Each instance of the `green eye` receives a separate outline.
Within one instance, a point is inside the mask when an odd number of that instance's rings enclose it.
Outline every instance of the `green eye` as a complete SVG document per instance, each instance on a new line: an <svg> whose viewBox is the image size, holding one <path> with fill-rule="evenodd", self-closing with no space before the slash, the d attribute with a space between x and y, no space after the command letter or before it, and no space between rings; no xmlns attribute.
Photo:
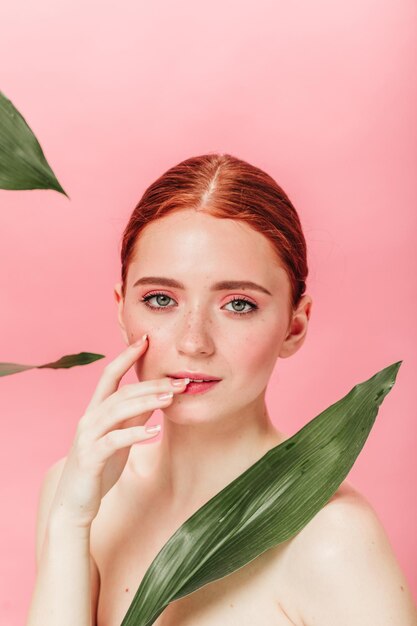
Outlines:
<svg viewBox="0 0 417 626"><path fill-rule="evenodd" d="M259 308L255 304L248 300L244 298L235 298L230 301L226 304L233 304L237 302L240 303L245 303L243 304L248 305L251 307L249 310L243 311L230 311L233 313L239 315L246 315L252 312L256 309Z"/></svg>
<svg viewBox="0 0 417 626"><path fill-rule="evenodd" d="M169 307L163 306L152 306L148 304L148 301L152 299L152 298L161 297L166 298L169 300L174 300L167 295L167 294L160 292L159 292L157 293L150 294L141 298L141 301L145 303L145 305L154 310L158 310L163 309Z"/></svg>
<svg viewBox="0 0 417 626"><path fill-rule="evenodd" d="M158 311L172 307L159 303L162 306L154 306L147 303L152 299L161 297L170 300L174 300L164 292L154 292L156 293L149 294L141 298L141 301L149 308L155 311ZM237 311L228 309L228 311L235 315L247 315L255 311L258 307L256 304L247 299L243 297L234 298L228 302L225 306L236 303L244 303L244 305L249 305L250 309L245 311Z"/></svg>

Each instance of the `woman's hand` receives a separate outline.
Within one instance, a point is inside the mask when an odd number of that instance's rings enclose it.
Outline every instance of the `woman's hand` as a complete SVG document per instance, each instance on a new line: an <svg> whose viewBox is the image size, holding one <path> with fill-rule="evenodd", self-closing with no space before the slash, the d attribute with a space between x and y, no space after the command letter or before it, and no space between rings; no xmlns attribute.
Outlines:
<svg viewBox="0 0 417 626"><path fill-rule="evenodd" d="M180 386L173 386L169 377L126 385L118 389L122 377L146 350L148 343L146 339L131 345L106 366L85 413L79 421L74 439L59 482L51 508L51 515L66 519L78 526L90 526L97 514L103 497L117 482L126 464L132 445L155 436L158 432L147 433L144 426L156 409L168 406L173 400L173 396L163 399L158 398L159 394L168 393L182 393L186 387L186 381ZM137 420L142 425L129 427L129 420Z"/></svg>

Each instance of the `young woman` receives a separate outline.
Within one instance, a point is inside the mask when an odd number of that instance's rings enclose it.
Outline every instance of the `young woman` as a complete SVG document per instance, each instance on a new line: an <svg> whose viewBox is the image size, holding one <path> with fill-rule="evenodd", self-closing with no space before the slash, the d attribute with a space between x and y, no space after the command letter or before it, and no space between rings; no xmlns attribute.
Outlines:
<svg viewBox="0 0 417 626"><path fill-rule="evenodd" d="M119 626L145 573L164 544L188 517L261 457L288 437L274 426L265 403L265 391L278 358L288 358L299 350L305 340L312 307L312 298L304 293L307 274L306 244L297 212L286 194L271 177L259 169L230 155L211 154L188 159L167 171L147 189L132 215L122 238L122 281L115 286L118 318L126 349L106 366L84 415L80 419L69 454L48 469L40 495L37 534L38 575L26 626ZM170 604L154 623L160 626L371 626L417 626L417 617L408 586L379 520L367 500L345 481L327 504L294 538L273 548L234 573ZM156 436L144 427L156 408L162 411L162 439L145 445L135 445ZM134 366L139 383L120 386L122 376Z"/></svg>

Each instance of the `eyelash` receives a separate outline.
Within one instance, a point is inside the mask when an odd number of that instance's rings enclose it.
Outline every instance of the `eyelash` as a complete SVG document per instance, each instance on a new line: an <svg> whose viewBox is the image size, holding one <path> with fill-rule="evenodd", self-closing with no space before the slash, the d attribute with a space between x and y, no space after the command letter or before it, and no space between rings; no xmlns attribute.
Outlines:
<svg viewBox="0 0 417 626"><path fill-rule="evenodd" d="M247 315L254 312L259 307L249 300L244 297L240 297L238 298L234 298L225 304L229 304L233 302L244 302L248 304L252 307L249 311L244 311L240 312L234 311L230 311L233 315L237 315L241 316L243 315ZM161 295L165 296L173 300L170 296L163 292L154 292L143 297L139 300L142 302L149 308L155 311L158 311L172 307L162 306L156 307L152 306L147 302L152 298Z"/></svg>

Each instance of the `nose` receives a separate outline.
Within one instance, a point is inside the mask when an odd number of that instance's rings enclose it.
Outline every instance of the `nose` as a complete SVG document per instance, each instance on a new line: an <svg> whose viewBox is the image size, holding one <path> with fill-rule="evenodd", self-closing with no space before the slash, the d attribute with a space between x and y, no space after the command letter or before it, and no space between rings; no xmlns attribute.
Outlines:
<svg viewBox="0 0 417 626"><path fill-rule="evenodd" d="M212 334L212 321L204 311L195 309L185 314L182 321L178 323L177 332L177 348L180 353L192 355L211 355L214 350L214 344Z"/></svg>

